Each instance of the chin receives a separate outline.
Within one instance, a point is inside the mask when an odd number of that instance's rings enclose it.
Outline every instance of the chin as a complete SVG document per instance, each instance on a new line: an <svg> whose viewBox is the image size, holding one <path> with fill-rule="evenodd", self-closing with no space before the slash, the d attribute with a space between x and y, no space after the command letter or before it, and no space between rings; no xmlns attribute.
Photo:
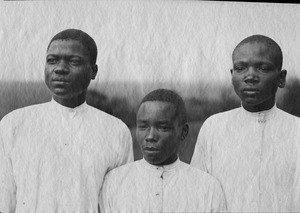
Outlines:
<svg viewBox="0 0 300 213"><path fill-rule="evenodd" d="M70 95L69 93L63 92L56 92L52 91L52 95L60 99L65 99L66 100L71 99L75 96Z"/></svg>
<svg viewBox="0 0 300 213"><path fill-rule="evenodd" d="M255 98L244 98L244 100L242 100L242 103L247 105L251 105L254 106L260 104L261 102Z"/></svg>
<svg viewBox="0 0 300 213"><path fill-rule="evenodd" d="M156 160L158 159L153 156L149 157L151 156L144 156L145 160L149 163L153 165L158 165L162 163L164 161L160 160Z"/></svg>

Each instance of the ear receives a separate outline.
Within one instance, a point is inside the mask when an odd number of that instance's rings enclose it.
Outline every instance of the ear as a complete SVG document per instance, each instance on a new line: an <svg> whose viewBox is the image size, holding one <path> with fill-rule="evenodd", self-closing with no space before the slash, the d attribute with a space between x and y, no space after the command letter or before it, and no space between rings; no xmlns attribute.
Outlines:
<svg viewBox="0 0 300 213"><path fill-rule="evenodd" d="M98 67L96 63L95 65L92 66L92 74L91 79L94 80L96 76L98 71Z"/></svg>
<svg viewBox="0 0 300 213"><path fill-rule="evenodd" d="M285 70L281 70L279 74L278 85L279 88L284 88L286 83L286 79L287 71Z"/></svg>
<svg viewBox="0 0 300 213"><path fill-rule="evenodd" d="M181 137L180 139L183 141L187 136L189 131L189 127L188 123L185 123L182 128Z"/></svg>

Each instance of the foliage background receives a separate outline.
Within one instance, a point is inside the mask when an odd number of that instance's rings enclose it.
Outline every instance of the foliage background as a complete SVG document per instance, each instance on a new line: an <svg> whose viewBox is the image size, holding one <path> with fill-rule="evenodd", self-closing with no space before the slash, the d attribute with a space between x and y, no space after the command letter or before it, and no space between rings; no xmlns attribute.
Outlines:
<svg viewBox="0 0 300 213"><path fill-rule="evenodd" d="M188 122L190 126L189 136L182 142L180 150L180 159L188 163L190 162L199 130L205 119L214 114L235 108L241 105L231 86L214 86L202 88L200 83L199 85L194 85L193 89L198 89L202 95L195 97L183 97L187 108L188 116ZM0 102L0 118L11 111L15 109L52 100L50 94L43 82L0 82L1 97ZM87 103L114 116L119 118L127 124L131 131L134 144L134 154L135 160L142 158L141 152L135 138L135 124L136 114L141 97L130 100L130 97L122 96L117 96L113 97L98 90L88 90ZM296 116L300 117L300 81L298 78L288 81L285 88L278 91L278 97L277 106L282 109ZM138 86L131 83L124 83L128 87L134 87L138 90ZM166 84L164 88L172 89L176 91L176 88ZM210 93L215 93L212 99ZM156 88L155 84L152 88Z"/></svg>

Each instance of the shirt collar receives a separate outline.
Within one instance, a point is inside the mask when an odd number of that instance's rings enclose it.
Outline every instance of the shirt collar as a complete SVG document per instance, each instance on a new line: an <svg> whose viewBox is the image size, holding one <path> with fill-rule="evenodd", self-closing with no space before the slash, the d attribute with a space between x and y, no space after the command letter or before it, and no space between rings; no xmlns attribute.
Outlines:
<svg viewBox="0 0 300 213"><path fill-rule="evenodd" d="M143 158L142 161L142 165L143 167L148 169L149 170L155 171L159 170L165 172L172 171L179 167L180 161L179 156L176 161L171 164L167 165L166 165L161 166L153 165L149 163Z"/></svg>
<svg viewBox="0 0 300 213"><path fill-rule="evenodd" d="M277 111L277 107L275 103L274 105L271 109L257 112L250 112L246 110L243 106L241 106L243 115L244 115L251 118L256 119L257 119L259 123L264 123L269 120L273 118L275 115Z"/></svg>
<svg viewBox="0 0 300 213"><path fill-rule="evenodd" d="M51 103L54 108L60 112L64 114L69 114L74 116L78 113L83 111L87 108L87 104L86 101L80 105L74 108L67 107L62 105L57 102L52 98Z"/></svg>

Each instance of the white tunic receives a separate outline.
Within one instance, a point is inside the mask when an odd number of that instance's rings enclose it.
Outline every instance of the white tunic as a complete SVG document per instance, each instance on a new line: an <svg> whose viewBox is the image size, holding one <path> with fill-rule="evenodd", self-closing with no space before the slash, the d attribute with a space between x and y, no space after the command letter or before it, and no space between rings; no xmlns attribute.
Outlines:
<svg viewBox="0 0 300 213"><path fill-rule="evenodd" d="M35 212L81 212L98 212L99 195L104 177L108 171L133 160L132 140L130 132L126 125L118 119L90 106L85 103L73 109L65 107L52 100L51 102L27 107L13 111L3 118L0 125L0 212L4 213L11 212Z"/></svg>
<svg viewBox="0 0 300 213"><path fill-rule="evenodd" d="M219 183L216 179L206 173L178 160L174 164L163 166L155 166L148 163L143 159L118 168L110 172L105 178L103 189L101 193L102 197L100 204L100 212L128 212L132 213L137 212L221 212L226 210L224 196L223 192Z"/></svg>
<svg viewBox="0 0 300 213"><path fill-rule="evenodd" d="M296 191L297 184L295 172L297 164L297 144L300 143L299 136L300 131L299 118L283 111L274 106L271 110L255 113L251 113L247 111L242 107L214 115L206 120L200 130L195 148L194 154L191 161L191 165L204 170L208 172L219 180L224 190L228 211L239 212L279 212L300 211L296 205L299 205L300 200L295 200L300 191Z"/></svg>

